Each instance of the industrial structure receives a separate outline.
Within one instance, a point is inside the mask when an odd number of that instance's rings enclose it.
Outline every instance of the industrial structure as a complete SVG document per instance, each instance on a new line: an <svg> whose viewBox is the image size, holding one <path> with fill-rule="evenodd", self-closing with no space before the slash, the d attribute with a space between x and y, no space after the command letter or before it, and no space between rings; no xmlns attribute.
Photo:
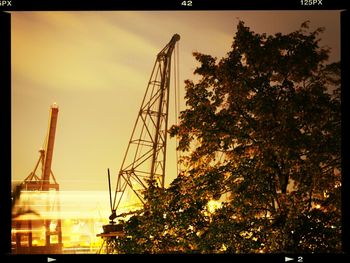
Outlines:
<svg viewBox="0 0 350 263"><path fill-rule="evenodd" d="M125 194L126 189L130 190L143 205L144 203L142 192L147 188L150 181L154 182L164 188L165 178L167 140L169 103L170 81L172 58L176 44L180 39L179 35L175 34L168 43L157 55L155 63L141 105L127 148L120 170L117 177L117 182L113 200L112 199L109 169L108 170L108 178L110 194L110 202L111 212L110 221L108 225L103 226L104 232L98 235L104 239L101 251L104 247L104 253L116 253L116 242L117 238L124 235L122 225L115 222L115 220L141 211L132 211L119 213L118 209Z"/></svg>
<svg viewBox="0 0 350 263"><path fill-rule="evenodd" d="M49 127L44 149L39 150L40 156L33 170L17 188L17 192L21 195L19 201L22 197L35 202L32 204L36 209L31 209L24 205L18 204L19 208L16 210L21 210L22 213L13 215L12 221L13 245L13 253L25 254L27 253L34 254L41 253L61 253L62 249L62 239L61 220L59 216L60 205L58 197L59 186L51 169L53 154L58 114L58 107L55 102L50 109ZM41 243L39 240L41 238L37 236L34 243L34 236L37 232L41 233L44 230L44 239ZM47 212L55 212L55 218L51 218ZM31 200L31 195L36 197ZM24 208L28 210L23 211ZM40 170L37 169L41 166Z"/></svg>

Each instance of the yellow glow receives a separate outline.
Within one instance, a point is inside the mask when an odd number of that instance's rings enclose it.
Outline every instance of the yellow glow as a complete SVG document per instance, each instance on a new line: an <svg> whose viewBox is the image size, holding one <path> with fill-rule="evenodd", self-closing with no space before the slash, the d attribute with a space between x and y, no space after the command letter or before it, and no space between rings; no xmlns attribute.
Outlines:
<svg viewBox="0 0 350 263"><path fill-rule="evenodd" d="M325 199L326 198L329 198L330 197L330 193L329 195L328 191L324 191L323 195Z"/></svg>
<svg viewBox="0 0 350 263"><path fill-rule="evenodd" d="M222 203L220 201L214 200L210 200L207 204L207 209L209 212L210 213L214 213L215 211L216 210L222 206Z"/></svg>
<svg viewBox="0 0 350 263"><path fill-rule="evenodd" d="M85 248L84 253L95 253L101 246L103 241L101 237L96 236L104 231L102 226L109 223L108 217L111 213L108 200L108 191L82 191L38 192L39 191L28 192L24 191L14 209L14 212L22 210L30 210L35 212L36 214L31 213L25 214L15 218L12 230L12 240L15 241L15 235L20 233L24 234L30 232L33 234L33 246L45 246L45 233L44 220L52 220L49 227L51 232L55 230L59 220L61 220L63 247L63 251L74 251L78 248ZM120 207L119 213L140 208L140 204L136 202L134 198L126 192L125 197ZM27 224L30 220L32 223L32 228ZM16 224L20 224L20 228L16 228ZM57 239L57 235L52 237Z"/></svg>
<svg viewBox="0 0 350 263"><path fill-rule="evenodd" d="M248 231L241 231L240 234L243 238L250 239L253 235L253 233Z"/></svg>
<svg viewBox="0 0 350 263"><path fill-rule="evenodd" d="M221 246L220 251L226 251L227 250L227 246L225 244L221 244L223 245Z"/></svg>

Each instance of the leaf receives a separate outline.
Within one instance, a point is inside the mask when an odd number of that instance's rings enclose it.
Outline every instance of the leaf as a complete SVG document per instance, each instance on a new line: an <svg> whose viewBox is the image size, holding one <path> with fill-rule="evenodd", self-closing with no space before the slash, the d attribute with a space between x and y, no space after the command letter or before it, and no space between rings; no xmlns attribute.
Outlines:
<svg viewBox="0 0 350 263"><path fill-rule="evenodd" d="M165 189L160 189L151 184L145 194L147 212L126 222L127 235L119 240L119 250L125 253L171 253L175 251L185 253L281 253L341 252L341 229L340 225L341 211L340 186L341 166L340 62L327 64L330 50L319 46L319 35L323 32L322 28L309 32L310 21L305 21L299 30L286 34L279 33L272 35L255 33L240 20L230 49L222 60L197 52L193 54L200 65L194 70L200 80L185 82L187 108L180 115L180 124L172 126L169 131L171 136L176 136L180 139L178 149L184 152L183 162L188 167ZM210 215L206 207L210 200L220 200L224 193L228 195L221 207Z"/></svg>

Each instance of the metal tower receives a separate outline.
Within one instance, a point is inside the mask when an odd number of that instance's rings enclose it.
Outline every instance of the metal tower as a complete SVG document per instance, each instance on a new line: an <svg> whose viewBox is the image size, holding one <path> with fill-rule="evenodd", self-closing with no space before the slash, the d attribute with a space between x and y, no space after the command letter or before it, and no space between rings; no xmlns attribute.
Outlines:
<svg viewBox="0 0 350 263"><path fill-rule="evenodd" d="M164 187L166 159L167 133L168 127L169 93L171 65L172 54L176 43L180 38L179 34L175 34L167 45L158 53L151 75L129 142L118 176L116 191L112 207L112 211L116 211L121 199L123 193L127 186L133 191L142 203L144 202L141 192L147 188L147 184L146 180L155 180L159 186ZM118 193L121 193L118 201Z"/></svg>
<svg viewBox="0 0 350 263"><path fill-rule="evenodd" d="M142 204L144 204L143 196L142 192L148 188L147 181L154 180L160 187L164 187L166 159L169 101L169 96L171 65L172 55L176 44L180 39L179 35L175 34L164 48L157 54L155 63L138 114L121 166L117 179L116 189L113 201L110 192L110 203L111 209L110 224L104 226L104 233L97 235L104 238L107 253L111 253L115 252L115 238L124 234L121 226L113 221L118 217L123 217L127 215L136 213L132 211L124 213L116 213L123 197L127 186L135 194ZM108 169L109 188L110 190L110 177Z"/></svg>

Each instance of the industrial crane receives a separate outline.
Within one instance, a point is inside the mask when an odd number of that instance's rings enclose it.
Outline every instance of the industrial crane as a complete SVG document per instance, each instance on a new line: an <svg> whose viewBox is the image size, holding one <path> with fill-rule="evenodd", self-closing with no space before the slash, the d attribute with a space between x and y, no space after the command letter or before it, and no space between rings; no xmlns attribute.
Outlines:
<svg viewBox="0 0 350 263"><path fill-rule="evenodd" d="M122 226L113 221L119 217L123 217L135 213L135 211L117 214L118 208L125 193L127 186L134 193L139 201L144 204L142 192L148 188L148 181L155 181L160 187L164 187L165 176L167 140L168 120L171 65L172 56L176 44L180 39L179 34L174 34L168 44L157 54L155 63L141 105L118 175L115 193L112 203L112 199L110 181L110 173L108 168L108 179L110 195L110 204L111 210L110 221L108 225L103 226L104 233L97 235L103 237L107 247L107 253L113 251L113 244L117 236L123 235Z"/></svg>
<svg viewBox="0 0 350 263"><path fill-rule="evenodd" d="M54 145L56 130L59 109L56 103L51 106L50 113L48 132L45 149L39 149L40 156L38 161L34 169L25 179L23 185L23 190L30 190L47 191L51 189L59 190L59 185L56 180L53 174L51 169L53 154ZM42 172L41 177L37 176L36 172L40 162L42 167L41 172ZM53 183L49 182L51 177L53 179Z"/></svg>
<svg viewBox="0 0 350 263"><path fill-rule="evenodd" d="M18 230L15 235L15 241L16 245L15 249L15 253L61 253L62 247L62 242L61 219L57 219L55 230L52 229L52 219L46 217L45 219L35 220L30 219L26 220L18 220L14 219L14 228ZM55 102L50 109L50 114L48 132L45 144L45 149L39 150L40 155L34 169L25 179L20 186L20 191L36 191L42 193L47 193L51 190L59 191L59 186L53 174L51 169L53 154L57 122L59 108ZM33 246L32 228L34 223L37 227L41 225L45 227L45 246ZM36 175L40 163L41 165L41 176ZM27 240L28 246L22 246L23 238ZM47 204L47 209L53 208L51 204ZM27 227L26 231L21 231L25 226L25 222ZM55 202L54 206L59 206L59 204ZM57 239L57 242L53 243L53 239Z"/></svg>

